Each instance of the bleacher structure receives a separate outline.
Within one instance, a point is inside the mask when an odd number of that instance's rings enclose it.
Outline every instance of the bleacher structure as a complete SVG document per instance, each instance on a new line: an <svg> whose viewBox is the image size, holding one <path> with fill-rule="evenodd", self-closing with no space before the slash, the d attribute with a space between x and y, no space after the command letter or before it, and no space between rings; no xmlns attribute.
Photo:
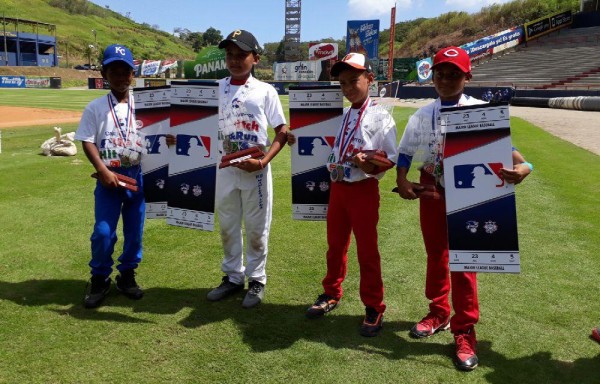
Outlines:
<svg viewBox="0 0 600 384"><path fill-rule="evenodd" d="M474 78L469 85L480 87L499 87L508 86L518 89L594 90L600 89L600 26L576 29L566 28L530 41L517 47L503 55L495 57L491 60L477 64L473 68Z"/></svg>

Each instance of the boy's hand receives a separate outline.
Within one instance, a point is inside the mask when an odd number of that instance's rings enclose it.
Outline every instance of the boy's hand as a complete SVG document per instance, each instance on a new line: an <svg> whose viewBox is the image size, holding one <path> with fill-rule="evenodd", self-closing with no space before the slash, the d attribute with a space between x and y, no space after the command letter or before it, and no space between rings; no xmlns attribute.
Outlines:
<svg viewBox="0 0 600 384"><path fill-rule="evenodd" d="M287 144L290 146L296 143L296 140L295 135L294 135L289 131L287 131Z"/></svg>
<svg viewBox="0 0 600 384"><path fill-rule="evenodd" d="M118 188L119 186L119 181L115 173L112 172L106 168L97 172L98 178L98 179L103 186L109 188Z"/></svg>
<svg viewBox="0 0 600 384"><path fill-rule="evenodd" d="M419 184L413 183L404 178L397 178L396 182L397 184L398 192L403 199L413 200L418 198L417 192L422 190L425 188Z"/></svg>
<svg viewBox="0 0 600 384"><path fill-rule="evenodd" d="M529 167L524 164L516 164L512 170L511 169L501 168L500 171L502 177L507 183L514 184L518 184L524 180L529 174L531 172Z"/></svg>
<svg viewBox="0 0 600 384"><path fill-rule="evenodd" d="M250 173L258 171L264 168L264 166L261 159L248 159L238 163L232 164L232 166L243 170Z"/></svg>
<svg viewBox="0 0 600 384"><path fill-rule="evenodd" d="M364 172L368 174L372 173L376 170L377 166L367 160L367 154L363 153L364 152L359 152L352 159L354 164Z"/></svg>
<svg viewBox="0 0 600 384"><path fill-rule="evenodd" d="M166 137L166 144L170 147L174 145L176 145L177 140L175 135L169 134L167 134Z"/></svg>

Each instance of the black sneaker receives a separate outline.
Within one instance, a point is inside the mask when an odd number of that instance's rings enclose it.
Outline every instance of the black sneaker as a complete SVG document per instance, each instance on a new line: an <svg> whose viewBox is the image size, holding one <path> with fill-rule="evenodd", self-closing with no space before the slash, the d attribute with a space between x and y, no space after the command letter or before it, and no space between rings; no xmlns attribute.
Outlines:
<svg viewBox="0 0 600 384"><path fill-rule="evenodd" d="M264 297L265 285L257 281L250 281L248 291L242 303L242 307L247 309L255 306L261 303Z"/></svg>
<svg viewBox="0 0 600 384"><path fill-rule="evenodd" d="M382 327L383 317L383 313L378 313L374 308L370 307L366 307L366 314L362 324L360 328L360 335L367 337L373 337L377 336Z"/></svg>
<svg viewBox="0 0 600 384"><path fill-rule="evenodd" d="M244 289L244 284L235 284L230 282L228 276L224 276L220 285L212 290L207 294L207 299L210 301L219 301L235 293L240 291Z"/></svg>
<svg viewBox="0 0 600 384"><path fill-rule="evenodd" d="M126 296L131 299L138 300L143 297L144 293L140 286L136 282L135 277L135 273L133 269L130 269L121 271L119 275L115 278L117 290L124 294Z"/></svg>
<svg viewBox="0 0 600 384"><path fill-rule="evenodd" d="M88 285L89 289L86 289L86 292L84 300L84 304L85 308L95 308L99 306L110 291L111 280L109 277L98 275L93 275Z"/></svg>
<svg viewBox="0 0 600 384"><path fill-rule="evenodd" d="M315 319L321 317L330 312L338 306L339 300L336 299L326 294L320 294L317 299L313 305L307 309L306 313L306 317L310 319Z"/></svg>

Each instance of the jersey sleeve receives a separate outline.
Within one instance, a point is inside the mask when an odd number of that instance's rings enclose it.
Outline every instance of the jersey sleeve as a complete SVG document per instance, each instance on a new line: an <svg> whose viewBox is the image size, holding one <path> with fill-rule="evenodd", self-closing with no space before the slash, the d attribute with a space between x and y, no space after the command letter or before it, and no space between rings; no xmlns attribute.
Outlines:
<svg viewBox="0 0 600 384"><path fill-rule="evenodd" d="M268 122L271 127L275 128L283 124L287 124L281 103L277 92L273 86L269 85L266 88L265 113Z"/></svg>
<svg viewBox="0 0 600 384"><path fill-rule="evenodd" d="M83 112L78 128L75 134L75 140L85 142L89 142L96 143L96 134L97 124L94 112L93 111L93 104L91 103L86 106Z"/></svg>

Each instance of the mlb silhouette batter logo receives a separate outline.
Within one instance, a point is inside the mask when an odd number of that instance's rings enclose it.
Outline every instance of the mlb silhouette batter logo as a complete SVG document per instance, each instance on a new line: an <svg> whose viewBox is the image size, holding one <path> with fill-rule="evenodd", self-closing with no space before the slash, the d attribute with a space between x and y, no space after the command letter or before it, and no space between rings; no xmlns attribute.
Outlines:
<svg viewBox="0 0 600 384"><path fill-rule="evenodd" d="M195 156L196 153L198 153L205 158L209 158L211 154L211 146L210 148L211 138L208 136L198 136L190 135L181 134L177 135L176 148L176 154L183 156Z"/></svg>
<svg viewBox="0 0 600 384"><path fill-rule="evenodd" d="M456 189L460 189L475 188L493 185L498 188L504 186L504 181L500 175L500 170L502 167L502 163L480 163L478 164L467 164L454 166L454 181Z"/></svg>
<svg viewBox="0 0 600 384"><path fill-rule="evenodd" d="M166 141L167 134L158 134L156 135L147 135L145 138L147 153L150 154L160 154L164 150L168 149Z"/></svg>
<svg viewBox="0 0 600 384"><path fill-rule="evenodd" d="M308 136L304 137L298 137L298 154L301 156L318 156L325 153L325 158L329 153L334 144L335 137L331 136L319 137L321 136Z"/></svg>

